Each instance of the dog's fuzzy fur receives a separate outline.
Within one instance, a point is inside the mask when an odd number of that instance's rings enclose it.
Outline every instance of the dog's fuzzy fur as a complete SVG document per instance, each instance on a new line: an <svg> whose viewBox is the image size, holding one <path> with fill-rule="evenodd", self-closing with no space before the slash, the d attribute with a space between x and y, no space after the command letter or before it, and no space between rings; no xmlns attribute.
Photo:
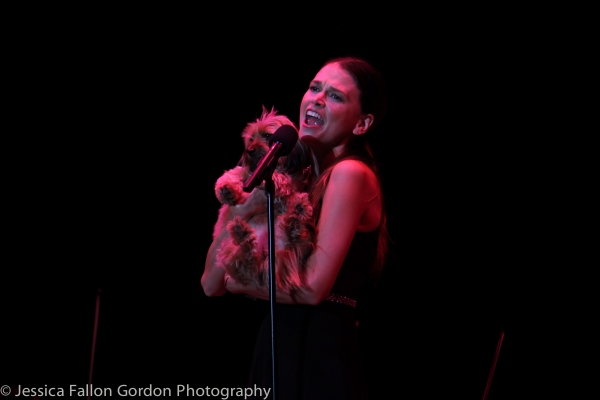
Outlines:
<svg viewBox="0 0 600 400"><path fill-rule="evenodd" d="M246 220L236 217L229 221L224 220L225 208L243 204L250 194L243 191L244 184L250 177L262 158L269 150L268 138L282 125L296 126L285 116L280 114L273 108L269 111L264 105L261 116L248 124L242 132L245 150L238 165L227 171L217 179L215 186L216 197L222 204L213 234L215 238L223 229L227 229L228 235L222 242L217 252L217 264L224 268L228 274L241 283L268 287L269 260L268 247L268 216L266 212L252 217ZM272 174L274 187L273 204L275 236L275 279L277 288L292 295L303 283L303 272L306 259L314 250L316 228L307 191L313 176L313 160L311 150L298 139L290 154L280 157ZM263 182L253 190L265 190Z"/></svg>

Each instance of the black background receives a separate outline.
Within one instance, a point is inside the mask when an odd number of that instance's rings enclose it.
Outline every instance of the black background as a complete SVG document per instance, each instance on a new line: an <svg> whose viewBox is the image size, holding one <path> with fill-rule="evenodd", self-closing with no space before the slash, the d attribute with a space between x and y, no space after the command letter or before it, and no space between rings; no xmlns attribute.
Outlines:
<svg viewBox="0 0 600 400"><path fill-rule="evenodd" d="M199 283L219 204L213 193L214 180L237 162L243 148L240 134L246 123L260 116L261 106L274 107L297 123L299 102L309 82L326 59L344 54L366 57L382 70L388 83L391 105L383 136L371 138L382 169L393 247L381 286L365 299L361 308L364 354L374 399L387 398L390 391L400 398L433 398L435 392L481 399L502 329L506 332L489 399L498 399L530 382L530 371L539 367L537 338L530 329L534 315L544 314L543 297L534 295L541 214L538 191L545 181L530 115L539 84L539 64L528 43L477 25L477 30L404 28L401 19L363 30L330 21L308 22L291 35L286 29L259 29L254 25L212 28L197 22L129 17L92 23L86 19L41 30L16 32L10 59L11 121L5 154L5 260L3 270L2 384L38 387L88 383L91 350L95 342L94 385L101 387L125 385L243 387L259 322L268 309L266 303L232 295L207 299ZM96 300L100 299L97 339L93 341Z"/></svg>

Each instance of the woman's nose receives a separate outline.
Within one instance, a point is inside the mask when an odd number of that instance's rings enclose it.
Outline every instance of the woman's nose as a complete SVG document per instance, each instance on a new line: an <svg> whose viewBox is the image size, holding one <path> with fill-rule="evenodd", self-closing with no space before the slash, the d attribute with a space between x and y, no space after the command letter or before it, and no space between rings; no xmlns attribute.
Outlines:
<svg viewBox="0 0 600 400"><path fill-rule="evenodd" d="M320 92L318 93L317 93L314 99L314 103L320 105L324 105L325 101L325 96L324 92Z"/></svg>

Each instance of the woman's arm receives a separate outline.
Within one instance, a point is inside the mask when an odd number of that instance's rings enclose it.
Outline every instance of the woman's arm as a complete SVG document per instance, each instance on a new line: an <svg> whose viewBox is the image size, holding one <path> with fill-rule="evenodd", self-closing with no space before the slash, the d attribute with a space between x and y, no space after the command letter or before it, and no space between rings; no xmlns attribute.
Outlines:
<svg viewBox="0 0 600 400"><path fill-rule="evenodd" d="M370 201L379 194L379 188L376 177L372 171L363 163L355 160L345 160L336 165L333 170L327 187L325 191L321 213L318 225L316 249L307 261L305 281L305 285L293 298L288 294L277 291L276 296L276 301L282 303L288 303L318 304L328 297L353 239L356 231L365 227L374 228L379 221L365 221L365 215L374 215L379 213L368 212L370 207L376 207L377 202ZM244 286L230 277L224 277L227 281L227 290L233 293L241 293L263 299L269 299L269 289L250 286Z"/></svg>
<svg viewBox="0 0 600 400"><path fill-rule="evenodd" d="M201 280L202 287L206 295L210 297L224 295L227 291L224 286L223 282L225 271L224 269L216 266L216 254L221 242L228 234L226 229L221 229L220 231L215 233L214 239L209 248L205 262L205 268Z"/></svg>

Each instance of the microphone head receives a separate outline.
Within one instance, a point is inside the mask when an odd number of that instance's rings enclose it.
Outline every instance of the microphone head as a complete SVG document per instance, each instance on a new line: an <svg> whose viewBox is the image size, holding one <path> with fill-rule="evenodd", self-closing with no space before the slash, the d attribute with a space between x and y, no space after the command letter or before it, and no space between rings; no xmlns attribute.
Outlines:
<svg viewBox="0 0 600 400"><path fill-rule="evenodd" d="M280 155L283 156L290 154L295 145L298 139L298 132L293 126L289 125L283 125L279 127L269 139L269 146L273 146L273 143L278 142L282 144Z"/></svg>

